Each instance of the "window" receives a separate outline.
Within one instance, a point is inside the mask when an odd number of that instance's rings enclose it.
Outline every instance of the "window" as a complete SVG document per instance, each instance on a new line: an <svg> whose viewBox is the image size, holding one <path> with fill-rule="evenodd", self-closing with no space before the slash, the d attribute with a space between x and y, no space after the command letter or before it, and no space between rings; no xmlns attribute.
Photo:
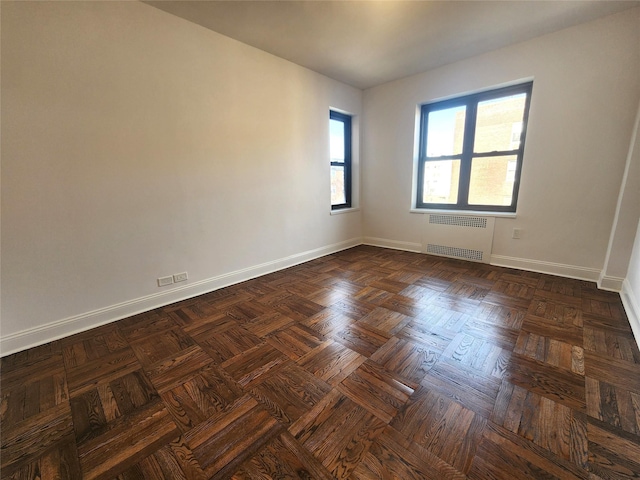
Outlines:
<svg viewBox="0 0 640 480"><path fill-rule="evenodd" d="M530 83L508 87L424 105L421 107L419 155L416 208L515 212L517 203L527 122L532 87Z"/></svg>
<svg viewBox="0 0 640 480"><path fill-rule="evenodd" d="M331 172L331 206L332 210L347 208L351 208L351 120L351 116L330 110L330 150Z"/></svg>

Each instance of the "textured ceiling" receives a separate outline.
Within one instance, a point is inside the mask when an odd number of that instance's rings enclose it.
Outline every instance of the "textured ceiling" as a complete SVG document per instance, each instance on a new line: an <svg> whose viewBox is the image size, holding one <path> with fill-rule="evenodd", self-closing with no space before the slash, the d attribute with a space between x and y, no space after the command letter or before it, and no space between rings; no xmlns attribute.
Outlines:
<svg viewBox="0 0 640 480"><path fill-rule="evenodd" d="M358 88L367 88L519 42L640 5L639 1L320 1L144 1L150 5Z"/></svg>

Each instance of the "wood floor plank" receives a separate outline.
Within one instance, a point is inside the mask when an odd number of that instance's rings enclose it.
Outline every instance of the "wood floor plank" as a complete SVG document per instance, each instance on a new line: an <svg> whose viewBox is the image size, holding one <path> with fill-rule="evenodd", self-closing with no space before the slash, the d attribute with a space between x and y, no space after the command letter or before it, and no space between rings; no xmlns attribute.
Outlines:
<svg viewBox="0 0 640 480"><path fill-rule="evenodd" d="M413 393L414 389L404 383L402 378L388 371L374 362L365 361L359 368L340 383L337 389L353 401L366 409L385 423L389 423L404 405Z"/></svg>
<svg viewBox="0 0 640 480"><path fill-rule="evenodd" d="M83 474L83 478L91 479L102 478L110 478L133 465L138 461L179 435L179 431L163 404L159 402L147 408L136 411L130 418L120 421L102 435L80 443L78 447L78 453ZM135 429L130 428L131 424L137 425ZM104 452L113 452L107 457Z"/></svg>
<svg viewBox="0 0 640 480"><path fill-rule="evenodd" d="M331 389L327 383L293 363L288 364L250 390L251 394L276 418L284 425L288 426L319 402Z"/></svg>
<svg viewBox="0 0 640 480"><path fill-rule="evenodd" d="M478 452L469 472L469 479L484 479L488 478L503 479L536 479L545 478L562 480L581 479L592 479L587 471L578 467L574 464L557 458L549 451L523 439L523 438L489 422L485 429L482 441L478 448Z"/></svg>
<svg viewBox="0 0 640 480"><path fill-rule="evenodd" d="M237 479L309 478L328 479L604 479L640 478L640 353L618 294L598 290L594 283L484 264L361 245L245 282L146 312L2 358L0 376L0 478Z"/></svg>
<svg viewBox="0 0 640 480"><path fill-rule="evenodd" d="M1 464L0 470L4 470L13 464L18 464L31 461L53 446L63 441L64 438L73 433L73 426L70 408L68 403L63 403L52 408L12 425L3 426L2 433L1 454L0 458Z"/></svg>
<svg viewBox="0 0 640 480"><path fill-rule="evenodd" d="M415 389L420 382L435 364L440 355L436 350L432 350L425 346L402 339L396 337L392 337L369 358L384 367L389 371L399 374L405 380L406 384Z"/></svg>
<svg viewBox="0 0 640 480"><path fill-rule="evenodd" d="M275 440L265 447L256 455L242 465L241 469L233 475L233 479L251 478L272 479L280 478L295 479L309 479L330 480L334 478L324 466L298 443L288 432L283 432Z"/></svg>
<svg viewBox="0 0 640 480"><path fill-rule="evenodd" d="M214 478L228 476L242 463L250 457L272 438L282 431L283 427L255 400L247 395L239 399L223 411L216 414L185 434L185 442L204 471L208 478ZM242 435L237 434L242 431Z"/></svg>
<svg viewBox="0 0 640 480"><path fill-rule="evenodd" d="M458 480L466 479L465 475L448 464L432 453L416 444L409 444L406 439L391 427L387 427L374 443L363 460L354 471L350 478L357 479L369 479L373 480L384 479L423 480L439 480L443 479Z"/></svg>
<svg viewBox="0 0 640 480"><path fill-rule="evenodd" d="M333 386L336 385L358 368L367 358L348 348L337 342L329 340L321 345L299 359L296 363L311 373Z"/></svg>
<svg viewBox="0 0 640 480"><path fill-rule="evenodd" d="M460 404L428 388L420 387L409 400L404 408L393 420L390 425L407 438L417 443L465 474L470 466L487 420ZM415 422L415 418L420 418L421 422Z"/></svg>
<svg viewBox="0 0 640 480"><path fill-rule="evenodd" d="M513 353L510 364L504 378L510 382L529 390L557 401L569 407L582 412L586 411L586 403L584 377L566 370L541 363L518 354Z"/></svg>

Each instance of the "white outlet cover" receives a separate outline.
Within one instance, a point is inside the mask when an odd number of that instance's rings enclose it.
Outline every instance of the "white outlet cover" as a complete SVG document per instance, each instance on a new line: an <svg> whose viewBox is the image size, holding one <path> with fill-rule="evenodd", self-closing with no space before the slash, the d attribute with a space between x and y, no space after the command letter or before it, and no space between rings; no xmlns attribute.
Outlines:
<svg viewBox="0 0 640 480"><path fill-rule="evenodd" d="M174 281L174 280L173 276L167 276L165 277L159 277L157 280L158 286L160 287L172 284Z"/></svg>
<svg viewBox="0 0 640 480"><path fill-rule="evenodd" d="M188 275L187 272L181 272L183 273L174 274L173 277L173 282L177 283L178 282L186 281L188 279Z"/></svg>

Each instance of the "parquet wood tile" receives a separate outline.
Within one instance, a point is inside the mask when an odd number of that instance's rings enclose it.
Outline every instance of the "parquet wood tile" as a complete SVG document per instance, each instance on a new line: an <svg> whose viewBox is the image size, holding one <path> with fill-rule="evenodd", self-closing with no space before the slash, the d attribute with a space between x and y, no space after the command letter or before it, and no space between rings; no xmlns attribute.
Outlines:
<svg viewBox="0 0 640 480"><path fill-rule="evenodd" d="M344 291L340 291L325 287L323 287L313 294L308 297L310 301L321 306L328 307L341 300L349 296Z"/></svg>
<svg viewBox="0 0 640 480"><path fill-rule="evenodd" d="M442 395L435 390L422 386L414 392L405 407L392 421L390 425L404 436L425 448L463 473L467 473L470 466L487 420L483 417L464 407L450 398ZM416 422L415 418L420 418L421 422Z"/></svg>
<svg viewBox="0 0 640 480"><path fill-rule="evenodd" d="M640 364L640 351L631 332L627 333L622 333L603 328L585 326L584 331L584 349L587 351L619 359L638 364Z"/></svg>
<svg viewBox="0 0 640 480"><path fill-rule="evenodd" d="M281 424L288 426L317 404L332 389L327 383L293 363L290 362L250 390L253 397L260 401Z"/></svg>
<svg viewBox="0 0 640 480"><path fill-rule="evenodd" d="M356 322L356 320L352 318L339 309L327 308L301 322L302 325L307 326L323 335L329 335L334 332L341 331L350 325Z"/></svg>
<svg viewBox="0 0 640 480"><path fill-rule="evenodd" d="M339 343L332 340L328 340L300 358L296 363L311 373L333 386L335 386L359 367L367 358Z"/></svg>
<svg viewBox="0 0 640 480"><path fill-rule="evenodd" d="M456 335L454 332L434 332L430 329L430 325L422 317L414 319L405 326L401 331L396 334L397 337L418 343L437 351L441 353L445 350Z"/></svg>
<svg viewBox="0 0 640 480"><path fill-rule="evenodd" d="M625 431L636 435L640 435L640 393L631 391L627 388L619 386L615 386L605 381L601 381L587 376L586 380L587 414L593 418L600 420Z"/></svg>
<svg viewBox="0 0 640 480"><path fill-rule="evenodd" d="M426 449L415 443L408 440L393 428L387 427L371 446L365 457L357 466L350 478L355 479L369 479L373 480L384 479L430 480L463 480L468 477Z"/></svg>
<svg viewBox="0 0 640 480"><path fill-rule="evenodd" d="M150 405L136 411L125 417L121 417L115 421L111 427L102 434L84 441L77 442L79 459L84 478L90 479L99 478L112 478L117 472L127 468L156 450L160 448L178 435L179 431L162 402L155 402ZM136 428L131 428L132 423ZM104 454L109 451L109 455Z"/></svg>
<svg viewBox="0 0 640 480"><path fill-rule="evenodd" d="M427 389L436 391L440 394L449 398L470 410L486 418L490 417L502 382L494 376L488 375L468 367L462 366L453 361L441 358L420 382Z"/></svg>
<svg viewBox="0 0 640 480"><path fill-rule="evenodd" d="M186 349L195 345L194 340L180 328L173 328L156 335L151 335L146 338L131 342L131 346L141 364L145 367L149 366L159 361L177 354Z"/></svg>
<svg viewBox="0 0 640 480"><path fill-rule="evenodd" d="M272 332L283 329L296 323L296 322L288 317L277 312L271 312L258 317L244 324L245 329L260 339L263 339Z"/></svg>
<svg viewBox="0 0 640 480"><path fill-rule="evenodd" d="M242 464L241 468L233 475L232 479L309 479L330 480L334 478L326 468L312 455L306 450L287 431L282 434L249 460Z"/></svg>
<svg viewBox="0 0 640 480"><path fill-rule="evenodd" d="M74 435L70 434L63 438L52 447L48 447L36 458L32 459L23 459L19 462L15 462L6 466L2 466L1 470L2 478L18 480L26 480L51 478L70 479L82 478L82 473L80 467Z"/></svg>
<svg viewBox="0 0 640 480"><path fill-rule="evenodd" d="M0 478L234 479L543 479L611 479L640 478L640 352L617 294L598 290L593 283L457 260L367 246L360 246L112 323L2 358L0 376Z"/></svg>
<svg viewBox="0 0 640 480"><path fill-rule="evenodd" d="M198 374L200 370L205 368L215 361L209 356L199 347L195 345L167 359L159 361L145 369L145 373L160 394L175 387L182 384L190 378Z"/></svg>
<svg viewBox="0 0 640 480"><path fill-rule="evenodd" d="M405 383L402 378L388 371L381 366L373 362L365 361L358 369L342 381L338 387L339 391L386 423L391 421L413 393L414 389Z"/></svg>
<svg viewBox="0 0 640 480"><path fill-rule="evenodd" d="M334 477L340 479L347 478L366 454L371 445L384 429L385 423L368 411L352 401L337 390L332 390L326 397L311 410L292 425L289 430L301 444L318 458Z"/></svg>
<svg viewBox="0 0 640 480"><path fill-rule="evenodd" d="M398 337L392 337L369 358L382 366L387 370L396 373L402 378L404 383L414 389L417 387L420 382L435 364L441 354L420 344L397 338Z"/></svg>
<svg viewBox="0 0 640 480"><path fill-rule="evenodd" d="M179 385L161 395L162 399L172 415L176 424L185 432L196 426L213 414L224 410L238 398L243 395L242 389L223 369L215 365L211 364L199 370L197 374Z"/></svg>
<svg viewBox="0 0 640 480"><path fill-rule="evenodd" d="M374 353L391 338L391 335L381 330L379 330L365 322L360 322L349 325L344 329L333 333L331 336L337 341L354 351L364 356L369 357Z"/></svg>
<svg viewBox="0 0 640 480"><path fill-rule="evenodd" d="M484 323L501 327L518 331L521 327L526 315L526 309L509 308L509 307L482 302L480 306L472 313L475 319Z"/></svg>
<svg viewBox="0 0 640 480"><path fill-rule="evenodd" d="M272 333L266 340L270 345L276 348L293 360L295 361L317 347L318 347L326 341L326 337L320 333L303 324L296 324L282 330Z"/></svg>
<svg viewBox="0 0 640 480"><path fill-rule="evenodd" d="M515 478L538 479L576 480L597 480L586 469L582 469L574 464L559 458L547 450L497 425L489 423L486 427L468 476L469 479L488 479L511 480Z"/></svg>
<svg viewBox="0 0 640 480"><path fill-rule="evenodd" d="M587 461L587 452L586 415L548 398L517 386L512 386L505 384L510 390L504 389L499 393L510 395L507 408L492 417L492 421L541 447L550 451L559 457L585 468ZM499 404L503 405L507 403L507 399L500 399Z"/></svg>
<svg viewBox="0 0 640 480"><path fill-rule="evenodd" d="M195 459L192 454L180 439L179 439L164 446L126 470L115 478L118 480L139 479L174 479L185 480L189 479L204 480L207 478Z"/></svg>
<svg viewBox="0 0 640 480"><path fill-rule="evenodd" d="M206 332L198 336L197 340L199 344L217 363L221 363L247 350L263 343L261 339L240 325L236 324L221 331L215 332Z"/></svg>
<svg viewBox="0 0 640 480"><path fill-rule="evenodd" d="M631 434L621 433L608 424L589 418L587 426L587 431L589 443L589 470L604 478L618 478L623 479L640 477L640 438Z"/></svg>

